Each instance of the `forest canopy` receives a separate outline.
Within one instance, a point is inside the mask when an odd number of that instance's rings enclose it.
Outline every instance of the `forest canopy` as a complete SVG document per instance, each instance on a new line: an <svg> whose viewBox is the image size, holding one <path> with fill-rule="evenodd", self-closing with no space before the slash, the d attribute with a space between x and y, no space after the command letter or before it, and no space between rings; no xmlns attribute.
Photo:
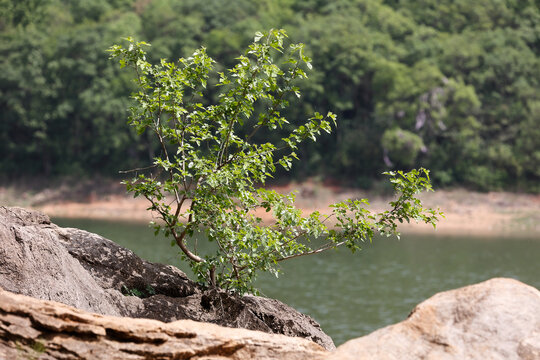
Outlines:
<svg viewBox="0 0 540 360"><path fill-rule="evenodd" d="M0 173L13 175L55 175L99 173L108 176L149 161L160 150L152 138L138 138L126 124L129 95L135 88L129 77L108 60L107 49L123 37L131 36L153 43L150 62L187 56L202 45L222 69L230 68L232 58L251 42L256 31L283 27L294 41L304 43L314 67L298 105L287 110L286 118L300 123L305 113L330 110L336 113L340 123L333 135L300 149L299 154L305 161L296 164L290 176L299 179L309 176L340 179L351 185L367 187L384 171L424 166L431 169L435 184L441 186L457 185L482 190L502 189L540 192L540 7L534 0L437 1L433 0L256 0L207 1L187 0L0 0L0 151Z"/></svg>

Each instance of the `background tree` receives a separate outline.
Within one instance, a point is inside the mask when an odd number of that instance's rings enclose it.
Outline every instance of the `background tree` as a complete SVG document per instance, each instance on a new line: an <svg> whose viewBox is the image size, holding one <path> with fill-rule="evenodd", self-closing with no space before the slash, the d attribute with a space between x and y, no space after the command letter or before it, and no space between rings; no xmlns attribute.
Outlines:
<svg viewBox="0 0 540 360"><path fill-rule="evenodd" d="M390 162L385 162L384 133L393 129L401 129L421 138L426 150L417 155L411 167L425 166L432 169L435 185L459 185L481 190L499 189L539 191L540 169L538 105L540 101L540 9L537 1L489 0L474 1L394 0L298 0L232 1L158 0L75 1L71 0L23 1L0 0L0 61L4 70L0 75L0 153L0 171L5 174L96 172L113 175L115 170L143 163L159 149L159 144L141 137L134 146L135 135L124 127L120 104L132 90L132 84L106 61L104 50L120 37L133 36L153 42L154 48L149 60L176 59L204 44L216 62L216 67L223 70L235 65L231 59L249 44L252 35L257 29L279 27L306 44L315 69L305 87L302 103L284 113L291 121L276 138L281 137L302 122L302 115L318 108L333 108L341 124L332 135L316 143L303 144L297 151L305 160L287 174L288 178L302 179L308 176L338 177L351 185L368 187L378 180L377 175L400 162L387 153ZM214 91L208 98L215 100L218 92Z"/></svg>

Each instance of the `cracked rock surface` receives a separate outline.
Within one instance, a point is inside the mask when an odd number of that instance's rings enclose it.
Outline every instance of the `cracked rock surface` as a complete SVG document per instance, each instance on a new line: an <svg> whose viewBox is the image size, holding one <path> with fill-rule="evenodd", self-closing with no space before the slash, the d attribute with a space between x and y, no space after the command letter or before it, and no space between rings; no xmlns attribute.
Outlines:
<svg viewBox="0 0 540 360"><path fill-rule="evenodd" d="M176 268L147 262L104 238L76 229L58 228L43 214L18 208L0 207L0 359L194 359L233 359L418 360L423 359L464 360L540 360L540 290L512 279L496 278L477 284L437 294L416 306L406 320L376 331L366 336L351 340L332 351L333 343L310 318L275 300L251 296L239 297L214 289L201 289ZM142 298L122 295L122 286L141 291ZM145 292L150 287L153 293Z"/></svg>
<svg viewBox="0 0 540 360"><path fill-rule="evenodd" d="M236 296L217 289L202 289L181 271L173 266L148 262L140 258L132 252L98 235L74 228L62 228L52 223L48 217L41 212L19 208L0 207L0 286L6 290L40 299L57 301L80 309L106 315L123 316L154 319L167 322L183 319L214 323L222 326L255 330L271 333L306 338L330 350L335 348L333 342L313 319L276 300L254 296ZM126 296L121 292L126 289L137 290L141 297Z"/></svg>
<svg viewBox="0 0 540 360"><path fill-rule="evenodd" d="M146 319L120 318L89 313L60 303L40 300L0 290L0 359L38 359L42 360L95 359L116 359L120 360L165 359L233 359L237 360L250 359L289 359L293 360L322 359L327 352L320 346L308 340L241 329L230 329L211 324L185 320L181 320L169 323Z"/></svg>
<svg viewBox="0 0 540 360"><path fill-rule="evenodd" d="M212 324L185 320L166 323L155 320L112 317L90 313L55 302L40 300L0 290L0 359L134 359L259 359L325 360L376 359L406 360L435 359L464 360L505 359L540 360L540 291L512 279L493 279L482 283L438 294L418 305L406 321L379 330L367 336L349 341L330 353L309 340L242 329L231 329Z"/></svg>

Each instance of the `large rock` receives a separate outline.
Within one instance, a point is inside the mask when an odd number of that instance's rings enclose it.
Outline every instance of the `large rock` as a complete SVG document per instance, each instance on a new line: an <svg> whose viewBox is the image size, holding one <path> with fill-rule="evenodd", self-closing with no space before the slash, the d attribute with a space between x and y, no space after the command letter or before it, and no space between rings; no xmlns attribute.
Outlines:
<svg viewBox="0 0 540 360"><path fill-rule="evenodd" d="M103 314L118 315L125 313L120 306L123 296L118 292L112 292L100 287L92 276L81 265L78 260L69 255L67 251L59 240L67 237L66 232L50 223L49 218L43 214L18 208L12 208L0 207L0 286L7 290L41 299L59 301L78 308Z"/></svg>
<svg viewBox="0 0 540 360"><path fill-rule="evenodd" d="M310 360L322 359L327 352L320 346L308 340L241 329L229 329L212 324L183 320L167 323L154 320L123 318L93 314L55 302L45 301L0 290L0 359L38 359L43 360L96 359L140 360L147 359L237 359L273 359Z"/></svg>
<svg viewBox="0 0 540 360"><path fill-rule="evenodd" d="M511 360L515 359L540 360L540 291L513 279L496 278L479 284L437 294L416 306L407 319L400 323L383 328L363 337L352 340L340 346L329 358L335 360L361 359L394 360L440 359L451 360L486 360Z"/></svg>
<svg viewBox="0 0 540 360"><path fill-rule="evenodd" d="M0 291L0 359L34 358L45 359L189 359L344 359L418 360L423 359L502 359L540 360L540 291L513 279L493 279L479 284L438 294L418 305L405 321L379 330L367 336L349 341L333 352L326 352L319 346L306 340L266 334L240 329L226 329L214 325L184 320L165 323L152 320L107 317L88 313L62 305ZM332 343L314 321L274 300L251 296L237 297L215 289L205 290L188 280L181 271L173 267L143 261L131 252L99 236L76 229L62 229L53 224L42 214L21 209L0 207L0 287L10 291L61 302L86 310L103 314L159 319L167 322L179 319L190 319L302 337L316 341L328 348L332 348ZM138 292L143 298L122 295L122 288Z"/></svg>
<svg viewBox="0 0 540 360"><path fill-rule="evenodd" d="M230 329L211 324L184 320L167 323L145 319L122 318L93 314L58 303L36 299L0 290L0 359L126 359L130 360L143 359L282 359L305 360L394 359L491 359L540 360L540 293L535 289L513 280L505 279L494 279L480 284L439 294L420 304L406 321L377 331L365 337L350 341L331 353L309 340L242 329Z"/></svg>
<svg viewBox="0 0 540 360"><path fill-rule="evenodd" d="M313 341L328 349L335 349L332 339L324 334L317 323L309 317L276 300L253 296L240 297L215 289L204 289L188 279L184 273L173 266L152 263L142 260L132 252L100 236L77 229L61 228L51 223L47 216L39 212L16 208L0 207L0 286L9 291L45 300L57 301L83 310L108 315L150 318L167 322L183 319L210 322L224 326L242 328L305 338ZM140 296L124 296L135 293Z"/></svg>

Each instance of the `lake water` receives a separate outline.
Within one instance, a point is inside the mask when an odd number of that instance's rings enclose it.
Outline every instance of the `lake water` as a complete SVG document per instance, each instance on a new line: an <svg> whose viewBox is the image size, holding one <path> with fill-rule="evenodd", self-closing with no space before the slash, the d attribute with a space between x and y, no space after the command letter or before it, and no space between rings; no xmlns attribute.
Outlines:
<svg viewBox="0 0 540 360"><path fill-rule="evenodd" d="M315 256L299 258L283 263L283 271L279 279L266 275L260 277L257 286L265 296L278 299L317 320L338 346L349 339L365 335L381 327L404 320L416 304L438 292L479 282L495 277L511 277L540 289L540 239L498 238L475 238L405 235L399 241L392 238L379 238L365 245L362 251L352 254L346 248ZM59 226L80 228L102 235L133 251L143 258L151 261L172 264L189 273L187 265L180 262L177 249L170 246L170 240L154 237L152 229L143 224L124 223L88 220L53 219Z"/></svg>

